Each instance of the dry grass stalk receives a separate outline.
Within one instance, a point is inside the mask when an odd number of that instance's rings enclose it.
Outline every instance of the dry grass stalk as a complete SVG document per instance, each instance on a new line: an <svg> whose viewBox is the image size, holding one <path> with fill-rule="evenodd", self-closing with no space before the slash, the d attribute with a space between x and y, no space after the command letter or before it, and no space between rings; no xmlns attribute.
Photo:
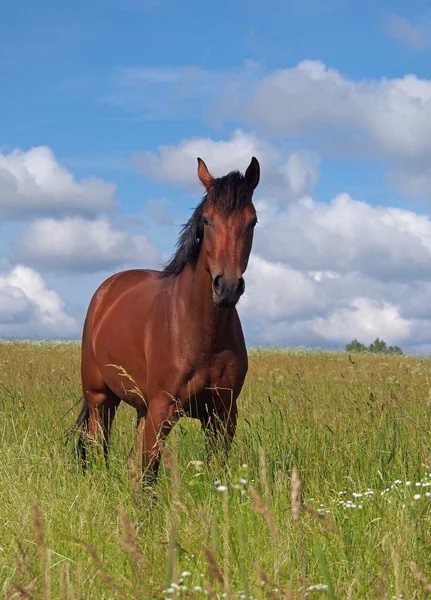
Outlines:
<svg viewBox="0 0 431 600"><path fill-rule="evenodd" d="M70 564L66 561L62 563L61 568L60 591L60 596L62 600L71 600L70 574Z"/></svg>
<svg viewBox="0 0 431 600"><path fill-rule="evenodd" d="M292 471L291 488L291 503L294 522L296 522L299 557L301 572L301 582L302 592L305 598L306 596L306 566L305 557L303 536L300 519L301 504L300 501L300 481L298 471L295 466Z"/></svg>
<svg viewBox="0 0 431 600"><path fill-rule="evenodd" d="M47 582L46 555L43 545L44 545L44 533L42 515L39 504L35 504L33 507L33 514L34 536L36 545L36 549L39 560L41 574L42 590L42 596L43 600L49 600L49 592Z"/></svg>
<svg viewBox="0 0 431 600"><path fill-rule="evenodd" d="M80 566L78 566L75 573L76 577L76 581L75 596L74 600L82 600L81 585L81 579L82 575Z"/></svg>
<svg viewBox="0 0 431 600"><path fill-rule="evenodd" d="M208 531L212 530L211 529L211 523L207 515L201 506L198 511L199 517L201 518L205 525L205 529Z"/></svg>
<svg viewBox="0 0 431 600"><path fill-rule="evenodd" d="M265 500L267 502L269 502L270 494L268 482L267 473L266 463L264 450L260 446L258 450L259 456L259 471L260 477L264 492Z"/></svg>
<svg viewBox="0 0 431 600"><path fill-rule="evenodd" d="M8 596L8 600L12 600L16 598L24 598L33 599L34 597L34 593L20 584L15 582L14 582L11 584L14 589L17 590L17 593Z"/></svg>
<svg viewBox="0 0 431 600"><path fill-rule="evenodd" d="M85 547L87 551L92 557L97 567L96 575L106 583L114 590L116 591L118 595L124 598L126 597L123 591L116 583L110 575L109 575L103 570L101 561L97 554L95 550L91 545L86 543Z"/></svg>
<svg viewBox="0 0 431 600"><path fill-rule="evenodd" d="M23 581L26 579L27 571L30 570L33 578L35 580L36 576L33 569L29 569L27 563L26 565L27 553L26 549L20 540L17 541L18 550L16 560L16 564L18 579L19 581Z"/></svg>
<svg viewBox="0 0 431 600"><path fill-rule="evenodd" d="M209 572L212 578L218 581L224 587L224 578L220 568L213 553L210 549L205 546L202 546L202 549L206 557L208 562Z"/></svg>
<svg viewBox="0 0 431 600"><path fill-rule="evenodd" d="M123 506L120 506L120 515L123 532L123 539L121 544L124 549L135 561L137 567L144 569L150 567L149 563L139 550L137 537L133 526L131 523Z"/></svg>
<svg viewBox="0 0 431 600"><path fill-rule="evenodd" d="M293 593L289 582L286 586L285 593L283 599L284 600L293 600Z"/></svg>
<svg viewBox="0 0 431 600"><path fill-rule="evenodd" d="M264 582L266 586L265 592L267 596L271 598L278 599L280 595L276 593L272 590L279 587L275 583L271 581L271 580L265 571L258 565L254 565L254 568L262 582Z"/></svg>
<svg viewBox="0 0 431 600"><path fill-rule="evenodd" d="M132 492L136 505L139 506L140 504L140 494L139 483L141 478L141 474L133 458L129 455L128 464L130 472L130 477Z"/></svg>
<svg viewBox="0 0 431 600"><path fill-rule="evenodd" d="M293 513L293 517L295 521L300 521L300 510L301 506L300 501L300 481L297 468L295 466L292 471L291 494L291 504Z"/></svg>
<svg viewBox="0 0 431 600"><path fill-rule="evenodd" d="M423 572L419 570L418 566L412 560L411 565L412 573L414 578L420 583L424 586L427 591L427 592L431 593L431 584Z"/></svg>
<svg viewBox="0 0 431 600"><path fill-rule="evenodd" d="M163 457L164 464L166 468L170 471L172 479L172 483L173 491L178 490L179 484L179 478L178 463L174 455L163 443L159 441L158 443L159 449Z"/></svg>
<svg viewBox="0 0 431 600"><path fill-rule="evenodd" d="M92 558L97 568L96 575L106 583L114 590L115 590L120 597L125 598L127 597L119 585L114 581L112 577L103 570L102 562L95 549L92 545L79 539L73 537L65 536L81 546L84 547L87 552ZM79 591L79 598L81 597L81 593Z"/></svg>
<svg viewBox="0 0 431 600"><path fill-rule="evenodd" d="M254 506L255 510L264 517L264 519L271 534L275 537L277 536L277 531L268 507L263 500L255 488L250 484L250 491Z"/></svg>
<svg viewBox="0 0 431 600"><path fill-rule="evenodd" d="M338 529L334 521L327 518L327 516L313 508L304 504L300 504L300 508L309 514L318 518L326 530L331 533L339 533Z"/></svg>
<svg viewBox="0 0 431 600"><path fill-rule="evenodd" d="M276 543L278 536L278 532L273 521L272 516L268 507L262 499L256 489L250 484L250 491L254 506L256 511L262 515L271 534L272 553L274 560L274 575L277 582L278 582L279 571L278 556L277 557Z"/></svg>
<svg viewBox="0 0 431 600"><path fill-rule="evenodd" d="M216 593L210 583L206 580L205 580L203 584L204 588L208 595L211 600L217 600L218 598L217 594Z"/></svg>

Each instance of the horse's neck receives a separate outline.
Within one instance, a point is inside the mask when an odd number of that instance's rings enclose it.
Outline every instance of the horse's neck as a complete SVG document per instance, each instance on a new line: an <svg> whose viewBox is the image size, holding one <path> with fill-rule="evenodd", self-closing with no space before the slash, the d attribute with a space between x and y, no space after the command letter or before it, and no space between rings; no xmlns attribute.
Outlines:
<svg viewBox="0 0 431 600"><path fill-rule="evenodd" d="M181 285L181 291L184 296L182 303L185 318L184 325L194 332L203 347L212 347L222 331L231 326L234 310L221 310L216 308L213 303L212 278L206 267L205 260L200 257L196 266L193 270L189 265L179 277L183 278Z"/></svg>

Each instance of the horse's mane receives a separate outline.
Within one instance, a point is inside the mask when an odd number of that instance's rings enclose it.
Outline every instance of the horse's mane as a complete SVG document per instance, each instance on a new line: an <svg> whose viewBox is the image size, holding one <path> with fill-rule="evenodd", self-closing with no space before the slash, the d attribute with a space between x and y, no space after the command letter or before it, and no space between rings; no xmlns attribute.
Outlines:
<svg viewBox="0 0 431 600"><path fill-rule="evenodd" d="M160 274L162 278L172 275L177 276L182 272L185 266L189 264L195 267L199 256L203 235L203 226L202 217L205 206L210 202L215 206L218 212L227 217L234 212L243 208L250 200L250 195L246 188L244 177L239 171L233 171L222 177L213 179L211 186L211 194L206 193L201 202L195 209L189 220L183 227L177 242L177 250Z"/></svg>

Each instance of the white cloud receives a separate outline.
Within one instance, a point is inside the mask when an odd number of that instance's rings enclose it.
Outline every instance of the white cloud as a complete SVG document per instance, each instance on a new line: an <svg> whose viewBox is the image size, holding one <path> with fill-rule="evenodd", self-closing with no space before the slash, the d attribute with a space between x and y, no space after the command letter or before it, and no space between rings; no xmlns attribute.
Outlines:
<svg viewBox="0 0 431 600"><path fill-rule="evenodd" d="M398 307L388 302L381 302L365 297L357 297L351 302L349 307L332 312L326 318L317 317L312 320L311 326L322 338L333 342L348 341L355 338L364 339L368 343L378 337L386 339L407 341L411 333L412 325L408 320L402 318Z"/></svg>
<svg viewBox="0 0 431 600"><path fill-rule="evenodd" d="M245 324L245 330L252 335L254 344L275 345L335 346L339 348L356 338L369 345L377 336L392 344L400 344L404 347L420 342L421 337L428 341L431 334L431 321L428 316L415 314L414 299L419 290L416 285L413 289L407 284L384 285L378 280L355 274L340 275L329 272L314 273L292 269L279 263L272 263L253 254L246 275L246 292L239 305L239 310ZM419 324L428 335L417 336ZM419 291L423 292L427 284L420 284Z"/></svg>
<svg viewBox="0 0 431 600"><path fill-rule="evenodd" d="M230 139L214 141L210 138L198 137L184 140L177 145L159 146L158 153L144 152L134 155L133 160L138 168L156 180L181 185L194 190L199 189L200 183L197 177L197 157L201 157L216 178L236 169L244 172L253 156L259 159L261 169L261 181L259 185L259 195L276 196L278 203L282 205L312 189L318 180L317 157L305 153L293 152L286 158L283 152L275 146L261 139L254 134L236 130Z"/></svg>
<svg viewBox="0 0 431 600"><path fill-rule="evenodd" d="M225 102L224 114L228 119L233 114L241 120L248 122L260 132L274 136L282 137L304 134L324 133L329 138L335 135L340 135L351 144L364 148L364 135L369 147L389 157L409 157L422 155L431 151L431 81L418 78L414 75L406 75L402 78L354 81L344 76L334 69L329 68L321 61L306 60L289 69L279 69L257 80L246 99L237 98L236 106ZM345 146L341 145L338 151L345 152Z"/></svg>
<svg viewBox="0 0 431 600"><path fill-rule="evenodd" d="M411 73L399 78L384 78L355 81L318 60L305 60L290 68L278 69L267 74L257 63L246 63L242 70L214 72L185 67L154 69L124 69L117 73L113 86L121 95L123 109L138 95L141 100L150 97L166 115L165 95L173 104L178 97L179 105L175 116L186 116L190 107L196 116L197 105L206 112L207 118L215 122L236 120L249 125L260 134L281 138L296 136L307 136L316 140L316 136L324 136L324 143L318 144L321 149L329 147L343 157L348 149L367 154L374 152L388 158L418 157L431 152L431 80L419 78ZM150 95L148 86L158 85L157 94Z"/></svg>
<svg viewBox="0 0 431 600"><path fill-rule="evenodd" d="M190 67L140 68L119 70L111 82L113 89L111 101L122 108L153 118L204 116L213 127L232 121L251 128L260 135L277 139L300 138L302 146L315 150L322 156L379 159L387 164L393 175L390 179L405 194L429 193L424 184L416 185L431 160L431 80L408 74L398 78L389 78L354 80L318 60L305 60L293 67L267 72L257 63L246 63L242 69L227 71L211 71ZM210 147L216 152L210 140L187 140L179 148L161 147L159 155L143 154L136 159L143 169L161 179L189 185L190 175L189 167L180 162L165 174L158 158L165 165L174 153L195 160L195 150L210 152ZM410 25L411 43L419 43L427 26L414 27ZM273 146L261 141L255 150L269 151L268 165L274 164L271 158ZM241 161L243 154L235 146L233 137L230 148L237 153L233 155ZM218 159L219 165L225 167L226 157ZM409 183L410 171L415 179ZM223 150L222 145L218 145L220 155Z"/></svg>
<svg viewBox="0 0 431 600"><path fill-rule="evenodd" d="M103 216L95 220L87 220L80 217L74 217L62 220L48 219L36 221L28 228L19 240L17 252L19 260L41 268L63 271L77 271L88 272L115 268L124 265L139 265L146 268L158 265L161 261L160 254L144 235L132 235L117 229Z"/></svg>
<svg viewBox="0 0 431 600"><path fill-rule="evenodd" d="M47 288L46 283L38 272L24 265L17 265L8 273L0 275L0 337L9 337L24 338L43 337L66 339L79 337L80 328L77 322L65 312L65 304L56 292Z"/></svg>
<svg viewBox="0 0 431 600"><path fill-rule="evenodd" d="M431 302L431 218L407 210L388 207L374 207L354 200L346 194L340 194L329 204L315 202L310 198L304 198L284 210L276 212L263 201L260 206L265 220L256 230L255 241L248 269L245 275L246 292L239 305L248 341L254 344L270 344L342 347L355 338L369 345L377 336L410 351L423 350L431 345L431 314L428 308Z"/></svg>
<svg viewBox="0 0 431 600"><path fill-rule="evenodd" d="M27 219L39 215L48 215L90 214L106 209L112 208L115 203L115 185L94 177L91 177L77 181L70 172L58 163L51 149L44 146L39 146L26 151L14 150L8 154L0 151L0 216L18 219Z"/></svg>
<svg viewBox="0 0 431 600"><path fill-rule="evenodd" d="M431 33L431 28L429 24L414 25L406 18L394 13L390 13L387 17L385 28L387 33L393 38L402 44L410 48L417 50L424 50L429 47L431 43L430 39Z"/></svg>
<svg viewBox="0 0 431 600"><path fill-rule="evenodd" d="M354 200L347 194L339 194L329 204L316 202L310 198L295 203L256 229L254 249L269 261L282 263L296 269L315 271L334 271L340 273L358 272L386 280L403 280L426 279L431 277L431 221L429 217L404 209L380 207L374 207L364 202Z"/></svg>

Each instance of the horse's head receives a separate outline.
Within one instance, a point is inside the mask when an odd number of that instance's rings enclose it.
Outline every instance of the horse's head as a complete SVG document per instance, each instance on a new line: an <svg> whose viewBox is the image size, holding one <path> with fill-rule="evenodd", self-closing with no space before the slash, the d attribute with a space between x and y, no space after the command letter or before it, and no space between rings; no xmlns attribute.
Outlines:
<svg viewBox="0 0 431 600"><path fill-rule="evenodd" d="M253 157L244 175L236 171L232 172L222 178L213 178L204 162L198 157L198 177L207 190L207 196L202 208L203 244L202 249L206 252L208 268L212 277L213 301L217 308L234 308L245 289L243 275L247 267L253 239L254 228L257 222L256 212L252 200L254 190L259 183L260 169L257 159Z"/></svg>

